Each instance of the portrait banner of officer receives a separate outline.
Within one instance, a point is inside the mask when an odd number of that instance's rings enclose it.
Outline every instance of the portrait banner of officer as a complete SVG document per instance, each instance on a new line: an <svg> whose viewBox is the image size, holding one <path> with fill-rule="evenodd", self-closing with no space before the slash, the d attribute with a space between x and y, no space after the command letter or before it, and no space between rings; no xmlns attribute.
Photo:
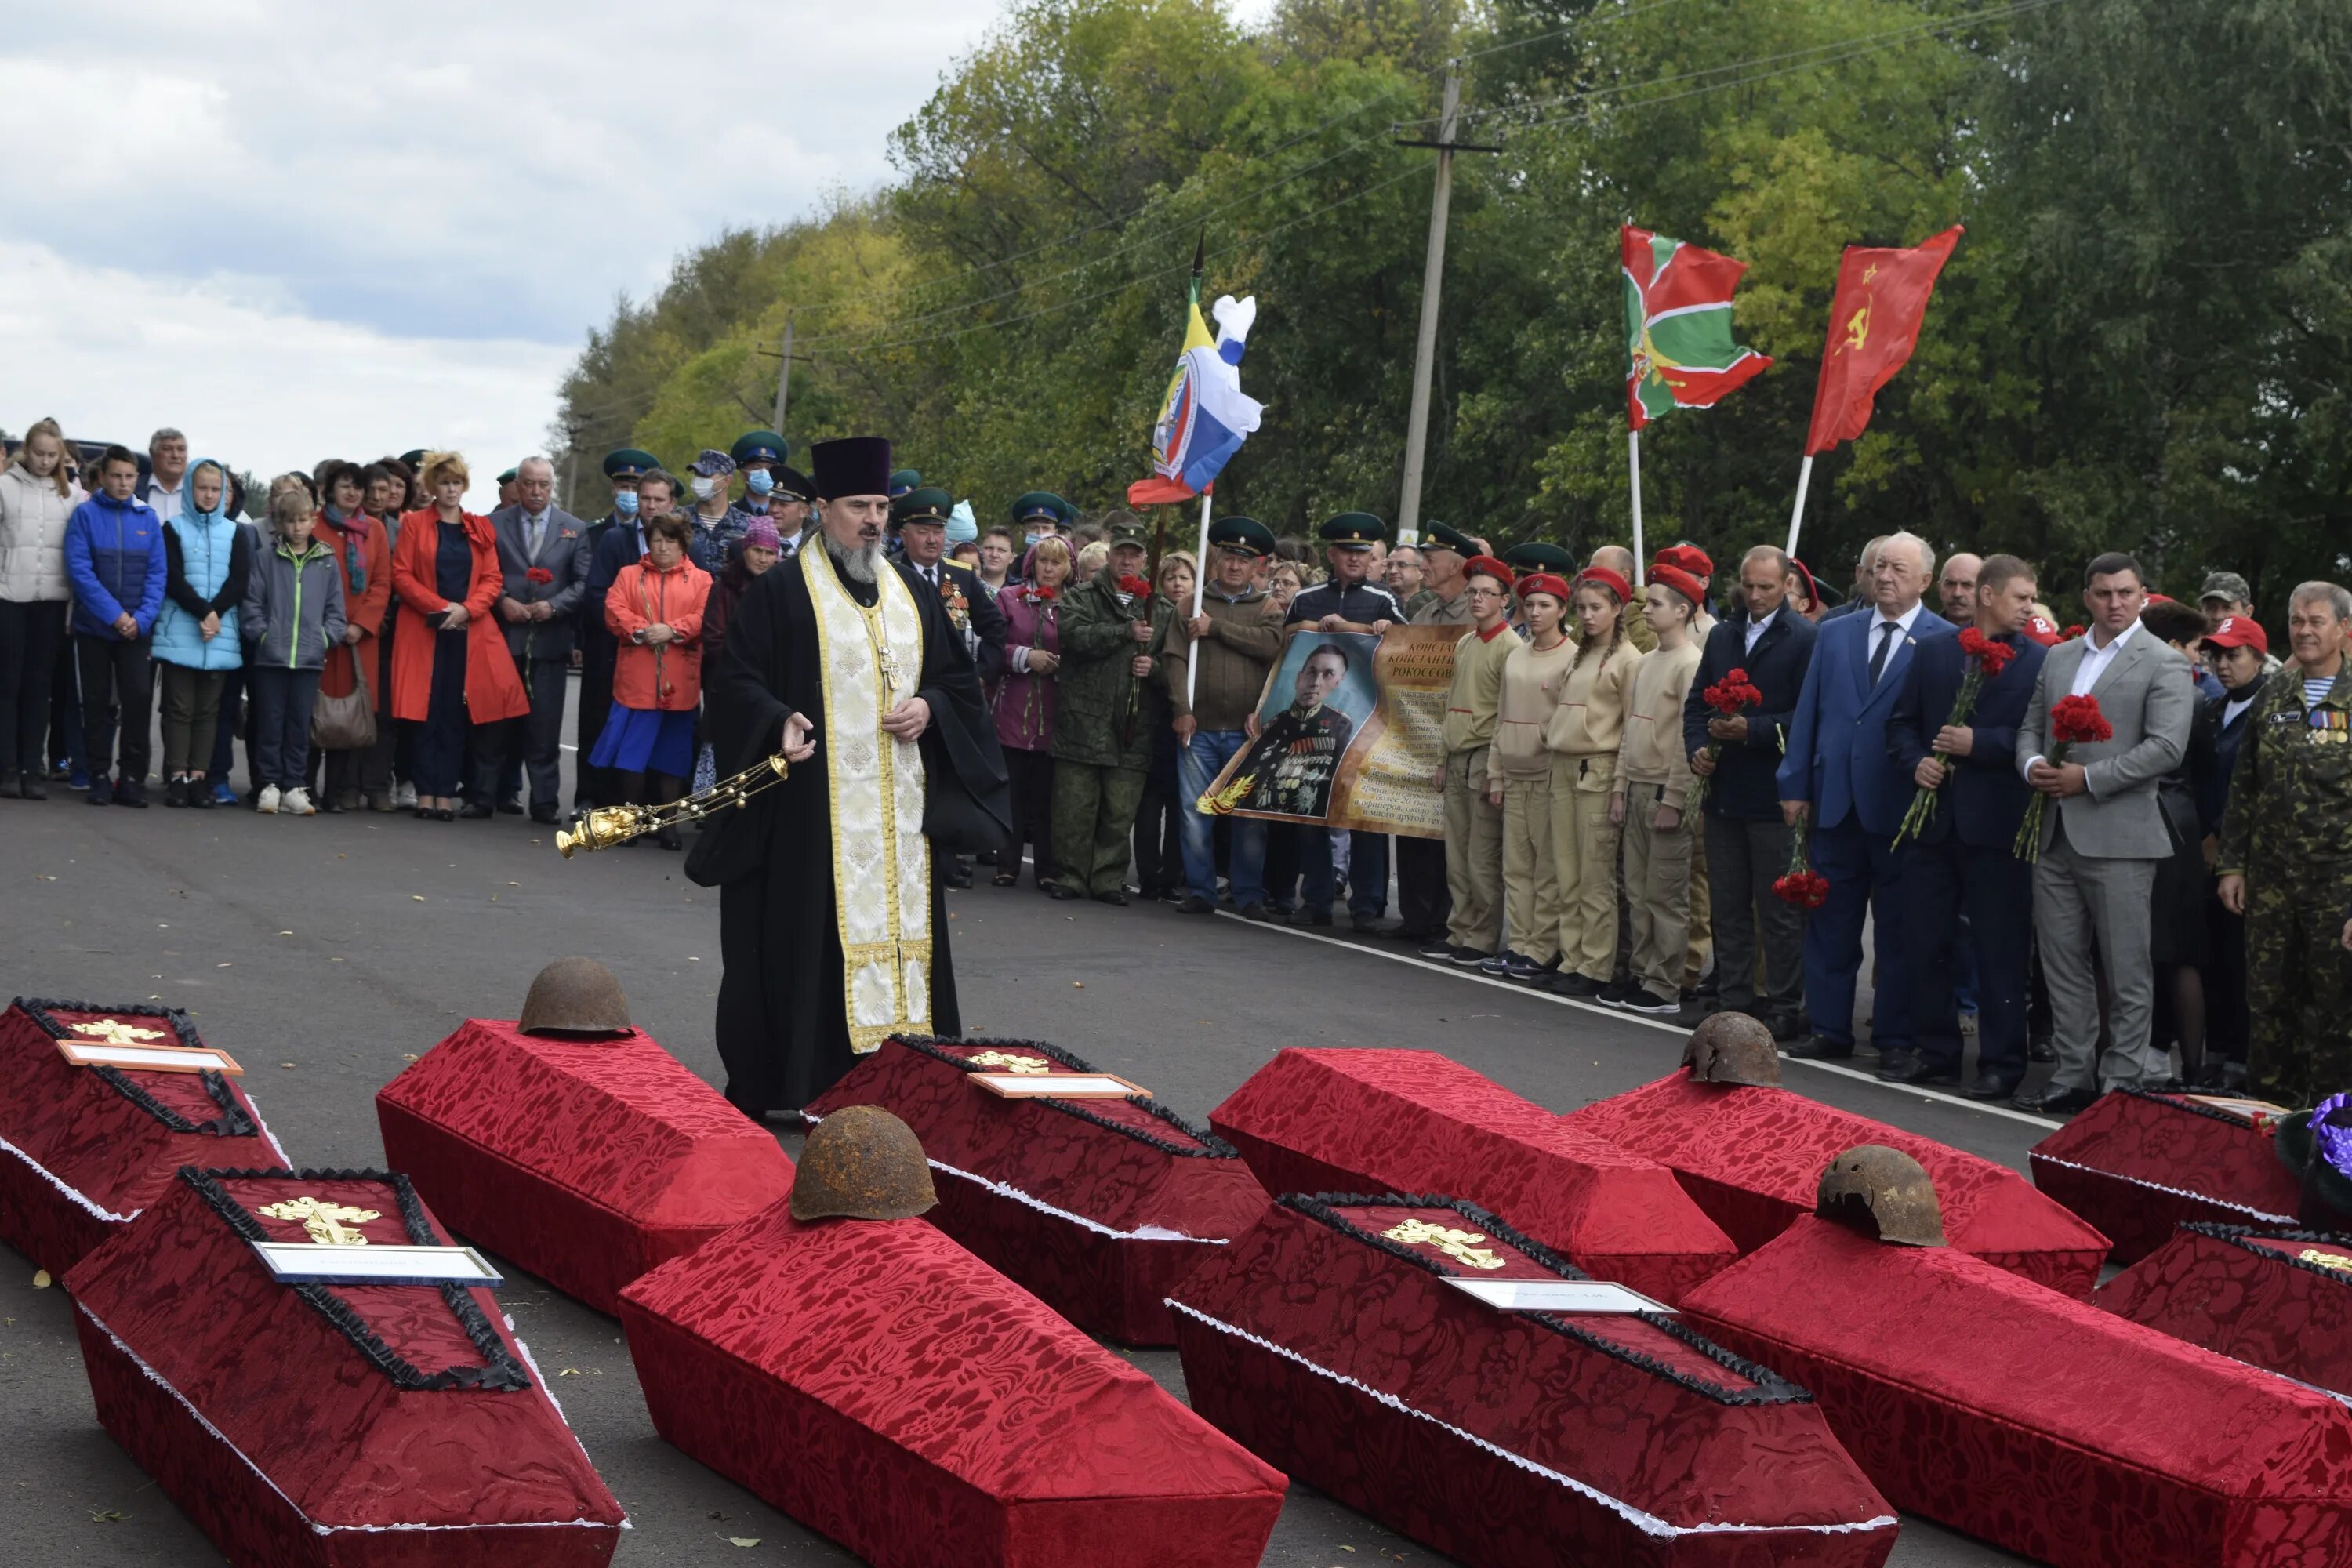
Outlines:
<svg viewBox="0 0 2352 1568"><path fill-rule="evenodd" d="M1444 795L1430 781L1443 776L1443 720L1459 627L1397 626L1381 635L1319 631L1304 626L1294 628L1271 670L1254 719L1251 742L1226 764L1193 805L1203 814L1240 816L1421 837L1444 837Z"/></svg>

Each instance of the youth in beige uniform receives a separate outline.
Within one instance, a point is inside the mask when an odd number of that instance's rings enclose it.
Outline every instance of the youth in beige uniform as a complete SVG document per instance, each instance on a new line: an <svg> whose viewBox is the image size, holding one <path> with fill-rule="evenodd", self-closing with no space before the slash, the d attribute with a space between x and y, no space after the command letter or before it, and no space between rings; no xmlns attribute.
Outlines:
<svg viewBox="0 0 2352 1568"><path fill-rule="evenodd" d="M1680 1011L1680 992L1693 978L1686 970L1695 849L1698 836L1687 801L1693 780L1683 736L1684 706L1702 653L1690 633L1686 608L1704 589L1686 574L1668 582L1654 565L1643 611L1659 645L1641 659L1630 680L1612 816L1622 824L1624 883L1630 910L1630 981L1623 994L1604 998L1641 1012L1664 1015Z"/></svg>
<svg viewBox="0 0 2352 1568"><path fill-rule="evenodd" d="M1495 734L1505 662L1522 644L1508 626L1511 574L1492 558L1477 557L1468 563L1466 594L1473 619L1472 628L1457 642L1443 729L1446 757L1444 778L1446 875L1451 902L1447 936L1450 959L1465 964L1502 952L1503 896L1503 812L1489 797L1490 751Z"/></svg>
<svg viewBox="0 0 2352 1568"><path fill-rule="evenodd" d="M1498 693L1496 723L1489 758L1488 801L1502 811L1504 898L1508 949L1480 965L1482 972L1534 983L1557 966L1560 911L1550 807L1551 757L1543 737L1559 702L1576 650L1559 627L1568 601L1568 584L1555 574L1537 573L1519 582L1521 605L1532 635L1504 659Z"/></svg>
<svg viewBox="0 0 2352 1568"><path fill-rule="evenodd" d="M1618 831L1608 813L1623 729L1627 680L1643 656L1623 637L1620 618L1632 589L1622 577L1605 568L1587 567L1573 585L1572 605L1581 636L1556 709L1546 725L1544 740L1549 757L1550 846L1559 891L1559 916L1555 942L1562 962L1552 988L1570 995L1593 996L1612 978L1617 942L1616 901Z"/></svg>

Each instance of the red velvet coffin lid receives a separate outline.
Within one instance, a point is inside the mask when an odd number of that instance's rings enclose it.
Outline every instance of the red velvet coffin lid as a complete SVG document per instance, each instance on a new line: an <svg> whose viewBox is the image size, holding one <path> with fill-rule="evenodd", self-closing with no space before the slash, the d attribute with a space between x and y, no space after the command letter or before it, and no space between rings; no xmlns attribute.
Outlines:
<svg viewBox="0 0 2352 1568"><path fill-rule="evenodd" d="M1285 1048L1211 1113L1212 1127L1236 1145L1268 1192L1444 1192L1481 1205L1599 1278L1616 1280L1668 1303L1736 1256L1730 1238L1692 1202L1665 1166L1603 1141L1437 1053L1423 1050Z"/></svg>
<svg viewBox="0 0 2352 1568"><path fill-rule="evenodd" d="M15 1164L26 1184L0 1176L0 1185L19 1188L37 1203L44 1192L98 1225L129 1220L158 1198L181 1164L274 1164L286 1159L237 1081L216 1073L185 1073L72 1066L61 1055L57 1042L74 1036L73 1025L109 1019L165 1036L154 1044L204 1047L191 1021L179 1011L147 1005L113 1006L18 998L0 1016L0 1163ZM60 1272L99 1238L95 1229L69 1241L64 1231L28 1213L0 1220L0 1237L23 1245L38 1264ZM53 1256L62 1246L71 1256Z"/></svg>
<svg viewBox="0 0 2352 1568"><path fill-rule="evenodd" d="M366 1171L200 1171L185 1169L148 1215L84 1259L66 1282L89 1322L187 1405L318 1530L584 1523L616 1530L623 1515L513 1340L489 1291L446 1286L289 1286L274 1279L251 1241L307 1241L303 1225L258 1214L261 1207L306 1195L377 1214L376 1219L348 1223L376 1243L447 1243L403 1176Z"/></svg>
<svg viewBox="0 0 2352 1568"><path fill-rule="evenodd" d="M1190 1275L1175 1293L1179 1314L1221 1333L1245 1337L1451 1430L1459 1437L1599 1501L1649 1536L1730 1528L1896 1528L1893 1513L1840 1447L1806 1391L1704 1339L1667 1314L1549 1314L1501 1310L1442 1283L1444 1279L1587 1279L1582 1272L1476 1206L1433 1196L1307 1196L1285 1195L1250 1234ZM1423 1240L1431 1227L1454 1234Z"/></svg>
<svg viewBox="0 0 2352 1568"><path fill-rule="evenodd" d="M1224 1238L1241 1234L1262 1213L1267 1198L1231 1145L1190 1123L1146 1094L1118 1100L1004 1099L964 1080L969 1073L1003 1070L1042 1076L1099 1071L1070 1052L1037 1041L898 1037L887 1040L807 1109L814 1118L848 1105L871 1104L890 1110L912 1127L930 1160L951 1173L1003 1184L1034 1200L1131 1239ZM1006 1064L1034 1062L1043 1072Z"/></svg>
<svg viewBox="0 0 2352 1568"><path fill-rule="evenodd" d="M2332 1396L2230 1360L2046 1289L1952 1248L1885 1244L1835 1223L1806 1215L1778 1238L1698 1288L1682 1304L1696 1327L1811 1379L1839 1435L1893 1502L2056 1563L2305 1563L2343 1562L2352 1551L2352 1411ZM2238 1508L2252 1502L2307 1507L2304 1528L2332 1542L2328 1555L2236 1556L2197 1531L2215 1527L2214 1499ZM2134 1534L2154 1544L2136 1554Z"/></svg>
<svg viewBox="0 0 2352 1568"><path fill-rule="evenodd" d="M1821 1172L1842 1152L1864 1143L1892 1147L1916 1159L1934 1181L1949 1244L2064 1293L2087 1299L2109 1248L2109 1239L2004 1166L1884 1123L1843 1111L1780 1088L1698 1082L1685 1070L1581 1109L1564 1119L1571 1125L1672 1168L1698 1205L1746 1253L1770 1239L1814 1207Z"/></svg>
<svg viewBox="0 0 2352 1568"><path fill-rule="evenodd" d="M783 1204L638 1279L623 1292L624 1322L652 1317L712 1346L741 1366L746 1379L781 1382L924 1465L932 1466L1003 1505L1063 1500L1277 1497L1287 1483L1183 1406L1145 1373L1104 1349L925 1221L797 1220ZM887 1509L888 1476L870 1477L871 1507Z"/></svg>
<svg viewBox="0 0 2352 1568"><path fill-rule="evenodd" d="M779 1144L643 1031L593 1040L525 1036L514 1022L474 1019L467 1022L377 1092L379 1104L395 1106L546 1180L646 1227L728 1226L756 1215L789 1192L794 1167Z"/></svg>
<svg viewBox="0 0 2352 1568"><path fill-rule="evenodd" d="M2298 1184L2277 1156L2272 1140L2253 1120L2192 1097L2126 1089L2108 1093L2032 1148L2031 1157L2036 1184L2113 1237L2116 1260L2134 1261L2168 1241L2175 1223L2186 1219L2291 1226L2296 1223L2300 1196Z"/></svg>
<svg viewBox="0 0 2352 1568"><path fill-rule="evenodd" d="M2098 1290L2097 1304L2111 1312L2214 1352L2352 1397L2352 1237L2291 1229L2267 1229L2193 1223L2182 1226L2164 1247L2115 1277Z"/></svg>

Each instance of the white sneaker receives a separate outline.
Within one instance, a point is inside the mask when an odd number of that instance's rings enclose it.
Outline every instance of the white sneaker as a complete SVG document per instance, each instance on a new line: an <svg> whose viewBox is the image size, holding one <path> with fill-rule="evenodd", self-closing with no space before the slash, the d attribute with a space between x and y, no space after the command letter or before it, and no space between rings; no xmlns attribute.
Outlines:
<svg viewBox="0 0 2352 1568"><path fill-rule="evenodd" d="M260 814L276 814L280 810L281 795L279 789L275 784L266 784L260 791L256 802L255 809Z"/></svg>
<svg viewBox="0 0 2352 1568"><path fill-rule="evenodd" d="M404 780L398 784L394 801L395 807L400 809L414 810L417 805L417 794L414 782Z"/></svg>
<svg viewBox="0 0 2352 1568"><path fill-rule="evenodd" d="M315 815L315 808L305 786L296 786L287 791L281 798L278 808L280 814L300 816Z"/></svg>

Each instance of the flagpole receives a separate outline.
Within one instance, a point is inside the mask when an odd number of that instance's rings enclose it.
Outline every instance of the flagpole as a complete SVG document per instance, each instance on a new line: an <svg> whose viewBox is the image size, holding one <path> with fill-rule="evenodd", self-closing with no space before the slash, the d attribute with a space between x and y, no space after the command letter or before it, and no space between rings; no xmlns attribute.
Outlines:
<svg viewBox="0 0 2352 1568"><path fill-rule="evenodd" d="M1205 490L1201 497L1202 502L1198 549L1195 555L1195 587L1192 618L1196 620L1203 612L1203 598L1208 563L1209 537L1212 510L1212 495ZM1186 700L1188 709L1192 708L1197 683L1198 661L1198 646L1197 641L1191 643L1187 662Z"/></svg>
<svg viewBox="0 0 2352 1568"><path fill-rule="evenodd" d="M1639 429L1629 430L1629 465L1634 583L1638 585L1643 582L1643 563L1645 557L1639 448Z"/></svg>
<svg viewBox="0 0 2352 1568"><path fill-rule="evenodd" d="M1796 554L1814 458L1813 454L1808 453L1803 458L1801 467L1800 479L1789 529L1785 553L1792 557Z"/></svg>

